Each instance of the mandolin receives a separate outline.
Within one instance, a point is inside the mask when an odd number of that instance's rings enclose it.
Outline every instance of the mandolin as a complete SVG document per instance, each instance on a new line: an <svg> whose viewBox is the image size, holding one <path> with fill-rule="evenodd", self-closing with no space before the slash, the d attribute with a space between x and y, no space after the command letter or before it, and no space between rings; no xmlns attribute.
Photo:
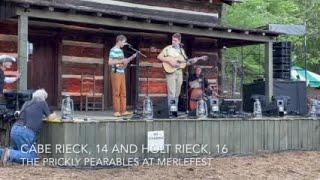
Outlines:
<svg viewBox="0 0 320 180"><path fill-rule="evenodd" d="M182 58L174 58L172 59L177 61L177 66L174 67L170 64L166 62L163 62L162 64L165 71L165 72L170 73L172 73L179 69L184 69L187 65L191 65L194 64L200 60L206 61L207 59L208 61L208 56L203 56L199 57L196 57L186 60Z"/></svg>
<svg viewBox="0 0 320 180"><path fill-rule="evenodd" d="M134 55L133 55L128 58L129 60L130 61L126 64L122 63L123 64L117 64L116 67L120 69L125 69L128 65L129 63L135 59L136 55L135 53Z"/></svg>

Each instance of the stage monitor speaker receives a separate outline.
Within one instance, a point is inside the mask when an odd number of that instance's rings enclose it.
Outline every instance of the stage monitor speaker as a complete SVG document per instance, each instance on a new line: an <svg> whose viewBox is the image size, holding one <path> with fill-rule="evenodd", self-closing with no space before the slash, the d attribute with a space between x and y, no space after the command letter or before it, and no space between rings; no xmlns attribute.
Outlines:
<svg viewBox="0 0 320 180"><path fill-rule="evenodd" d="M168 119L169 117L169 112L167 98L161 98L161 101L160 101L156 103L154 103L154 118L157 119Z"/></svg>
<svg viewBox="0 0 320 180"><path fill-rule="evenodd" d="M221 114L230 115L237 115L241 113L241 106L242 100L240 99L223 99L220 106L220 110Z"/></svg>
<svg viewBox="0 0 320 180"><path fill-rule="evenodd" d="M304 81L290 81L278 80L274 80L274 88L273 86L274 93L274 97L279 96L286 96L290 97L290 102L288 105L287 110L288 114L295 115L305 115L308 113L307 104L307 94L306 85ZM265 95L265 82L263 81L260 81L250 84L243 85L243 102L244 100L243 106L243 110L246 112L252 112L253 110L253 102L251 98L254 95Z"/></svg>

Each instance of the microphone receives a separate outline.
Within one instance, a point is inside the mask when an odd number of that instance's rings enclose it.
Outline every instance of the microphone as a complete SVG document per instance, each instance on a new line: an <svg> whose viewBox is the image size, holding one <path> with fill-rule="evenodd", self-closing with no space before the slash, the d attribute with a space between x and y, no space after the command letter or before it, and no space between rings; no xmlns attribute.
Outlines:
<svg viewBox="0 0 320 180"><path fill-rule="evenodd" d="M130 47L132 47L132 45L126 42L124 45L126 46L126 45Z"/></svg>
<svg viewBox="0 0 320 180"><path fill-rule="evenodd" d="M183 43L179 43L179 46L182 47L185 45Z"/></svg>

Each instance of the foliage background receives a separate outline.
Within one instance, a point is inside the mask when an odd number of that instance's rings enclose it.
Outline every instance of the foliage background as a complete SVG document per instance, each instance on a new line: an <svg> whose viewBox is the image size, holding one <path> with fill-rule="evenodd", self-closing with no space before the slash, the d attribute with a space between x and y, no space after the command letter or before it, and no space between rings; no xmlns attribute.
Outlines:
<svg viewBox="0 0 320 180"><path fill-rule="evenodd" d="M307 60L307 69L320 74L320 39L319 35L320 23L320 0L241 0L244 2L235 4L232 6L225 6L222 22L223 25L235 27L250 28L255 28L265 26L268 24L304 24L306 21L308 34L307 35L307 52L306 56ZM241 59L243 59L244 75L244 81L249 82L262 76L263 72L264 54L264 45L258 46L248 46L244 48L234 48L226 49L224 53L224 58L227 63L227 76L230 80L230 75L232 70L230 61L238 61L237 66L241 66ZM292 55L293 64L298 66L305 67L304 62L305 53L304 52L304 37L288 36L281 36L278 40L292 41L294 46L293 57Z"/></svg>

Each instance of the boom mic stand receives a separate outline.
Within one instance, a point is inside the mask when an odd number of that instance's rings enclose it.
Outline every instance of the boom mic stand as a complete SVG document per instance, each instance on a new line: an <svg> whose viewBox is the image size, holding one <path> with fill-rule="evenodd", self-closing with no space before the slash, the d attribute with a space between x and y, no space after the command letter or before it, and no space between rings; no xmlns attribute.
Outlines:
<svg viewBox="0 0 320 180"><path fill-rule="evenodd" d="M125 45L129 46L127 47L137 53L138 57L140 55L146 58L148 57L140 51L134 48L133 47L131 44L128 43ZM147 66L147 84L148 84L147 87L147 98L149 95L149 83L148 81L149 81L148 77L149 79L148 75L149 77L149 67L150 67L152 66ZM137 105L138 100L135 100L134 109L134 114L135 114L139 116L142 116L140 115L138 115L138 110ZM134 67L138 68L142 67L139 64L133 65L134 64L130 65L130 67ZM137 96L136 98L138 98Z"/></svg>
<svg viewBox="0 0 320 180"><path fill-rule="evenodd" d="M142 53L140 53L142 52L134 48L133 47L132 45L127 43L126 45L128 45L128 49L129 48L142 56L146 58L148 57L144 54Z"/></svg>
<svg viewBox="0 0 320 180"><path fill-rule="evenodd" d="M186 74L186 85L185 89L186 93L186 114L189 115L189 69L187 65Z"/></svg>

